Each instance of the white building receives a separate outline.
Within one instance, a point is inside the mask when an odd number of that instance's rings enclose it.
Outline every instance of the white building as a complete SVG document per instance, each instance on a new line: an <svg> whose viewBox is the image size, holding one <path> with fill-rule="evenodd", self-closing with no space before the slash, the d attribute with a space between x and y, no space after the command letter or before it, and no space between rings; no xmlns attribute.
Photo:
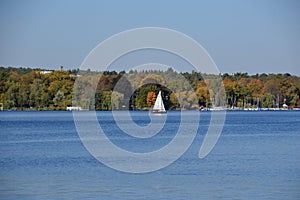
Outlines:
<svg viewBox="0 0 300 200"><path fill-rule="evenodd" d="M76 110L79 111L83 109L79 106L69 106L71 107L68 106L66 110L68 111L72 111Z"/></svg>

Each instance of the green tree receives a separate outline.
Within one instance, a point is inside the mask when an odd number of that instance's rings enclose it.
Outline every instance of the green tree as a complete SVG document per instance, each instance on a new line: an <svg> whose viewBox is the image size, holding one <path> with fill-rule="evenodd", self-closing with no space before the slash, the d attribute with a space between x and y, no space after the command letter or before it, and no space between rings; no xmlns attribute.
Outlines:
<svg viewBox="0 0 300 200"><path fill-rule="evenodd" d="M103 94L101 108L101 110L111 110L112 108L111 102L111 98L112 92L110 91L105 91L101 94Z"/></svg>
<svg viewBox="0 0 300 200"><path fill-rule="evenodd" d="M65 102L64 103L65 99L64 93L59 90L56 94L53 100L55 106L57 110L64 110L66 109Z"/></svg>
<svg viewBox="0 0 300 200"><path fill-rule="evenodd" d="M274 105L274 99L273 95L269 93L265 93L262 97L262 106L265 108L272 108Z"/></svg>
<svg viewBox="0 0 300 200"><path fill-rule="evenodd" d="M111 98L111 107L113 110L117 110L121 109L122 104L123 105L122 103L124 99L124 94L122 94L118 92L114 91L113 93L112 91Z"/></svg>

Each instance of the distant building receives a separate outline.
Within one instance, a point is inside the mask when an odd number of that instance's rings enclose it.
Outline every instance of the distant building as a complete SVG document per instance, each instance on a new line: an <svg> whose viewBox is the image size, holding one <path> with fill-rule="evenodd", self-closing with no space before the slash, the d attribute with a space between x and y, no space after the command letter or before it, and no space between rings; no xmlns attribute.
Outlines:
<svg viewBox="0 0 300 200"><path fill-rule="evenodd" d="M44 70L39 72L41 73L39 74L49 74L53 72L53 71L48 70Z"/></svg>
<svg viewBox="0 0 300 200"><path fill-rule="evenodd" d="M68 106L66 110L68 111L72 111L76 110L79 111L83 109L79 106L69 106L71 107Z"/></svg>

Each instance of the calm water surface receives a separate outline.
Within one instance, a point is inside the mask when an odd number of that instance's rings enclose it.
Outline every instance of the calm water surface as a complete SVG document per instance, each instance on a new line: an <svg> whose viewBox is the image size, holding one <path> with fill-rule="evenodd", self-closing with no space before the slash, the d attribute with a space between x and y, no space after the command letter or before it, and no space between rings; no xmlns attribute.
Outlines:
<svg viewBox="0 0 300 200"><path fill-rule="evenodd" d="M221 137L212 152L204 159L198 159L198 153L203 137L207 130L210 118L210 112L201 112L199 129L193 144L183 156L167 168L155 172L144 174L131 174L119 172L109 168L102 164L89 154L82 144L76 131L71 112L0 112L0 199L119 199L169 199L173 200L200 199L300 199L300 111L276 111L246 112L232 111L227 113L226 120ZM180 121L180 112L168 112L166 128L148 142L144 139L139 140L126 136L116 127L110 112L98 112L97 114L108 137L117 145L128 150L141 152L154 150L160 148L166 144L174 137ZM147 112L132 112L132 117L137 124L144 125L150 122Z"/></svg>

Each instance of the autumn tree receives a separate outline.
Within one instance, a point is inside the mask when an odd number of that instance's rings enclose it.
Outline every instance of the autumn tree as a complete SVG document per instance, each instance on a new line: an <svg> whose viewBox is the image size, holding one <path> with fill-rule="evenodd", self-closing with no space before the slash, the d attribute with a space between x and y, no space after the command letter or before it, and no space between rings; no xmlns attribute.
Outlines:
<svg viewBox="0 0 300 200"><path fill-rule="evenodd" d="M247 85L247 89L248 88L251 100L251 104L256 106L259 107L259 103L261 99L262 95L263 83L262 81L255 78L254 78L252 79L251 79Z"/></svg>
<svg viewBox="0 0 300 200"><path fill-rule="evenodd" d="M196 92L196 96L197 94L199 106L204 107L208 107L210 103L210 96L209 91L207 87L208 86L202 86L198 87L198 88Z"/></svg>
<svg viewBox="0 0 300 200"><path fill-rule="evenodd" d="M150 106L154 105L156 98L156 93L152 91L149 91L147 95L147 103L148 107L152 107Z"/></svg>
<svg viewBox="0 0 300 200"><path fill-rule="evenodd" d="M228 104L230 108L233 108L236 104L236 95L234 89L235 85L231 79L227 78L226 77L223 81L223 84L224 86L227 99L227 106Z"/></svg>

